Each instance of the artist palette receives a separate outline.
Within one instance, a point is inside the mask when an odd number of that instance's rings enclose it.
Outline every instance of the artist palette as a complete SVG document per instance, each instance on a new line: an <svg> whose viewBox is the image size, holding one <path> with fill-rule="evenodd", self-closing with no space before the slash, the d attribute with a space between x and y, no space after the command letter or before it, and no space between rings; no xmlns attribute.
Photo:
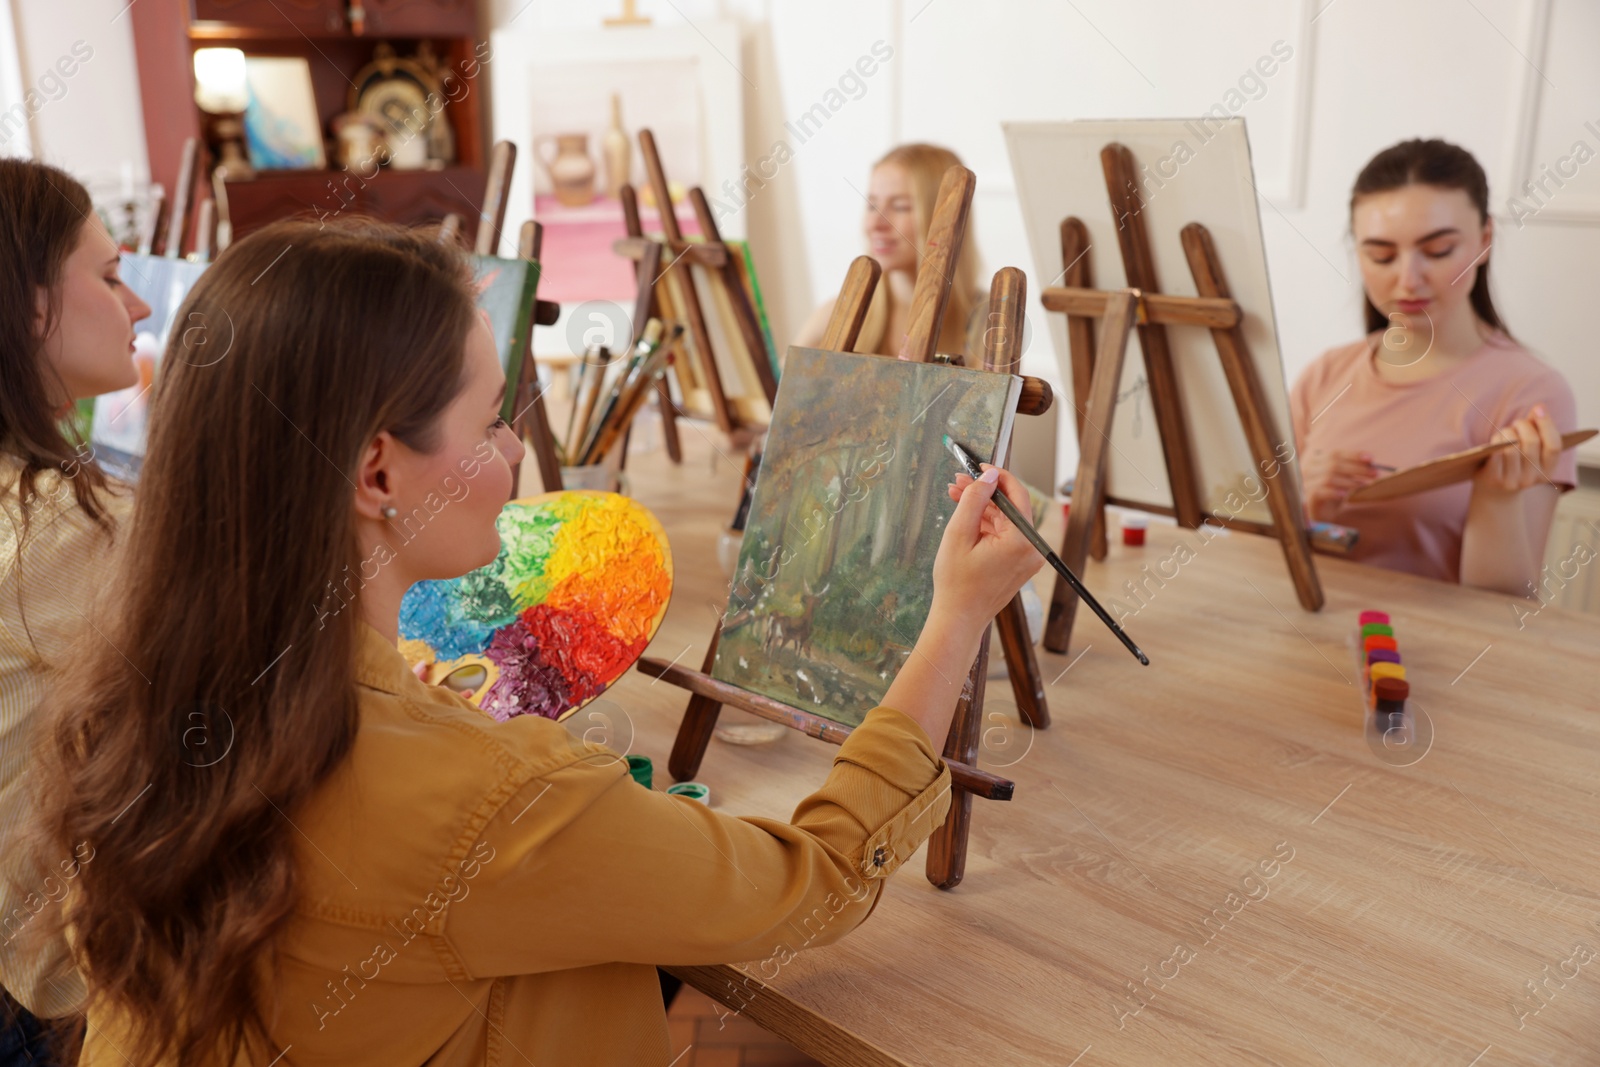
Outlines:
<svg viewBox="0 0 1600 1067"><path fill-rule="evenodd" d="M406 593L400 609L400 649L412 665L427 664L424 681L472 693L470 699L499 721L526 714L564 720L615 682L645 650L665 615L672 588L672 563L666 535L656 518L638 503L615 493L564 491L510 501L497 520L503 548L492 564L456 579L419 582Z"/></svg>

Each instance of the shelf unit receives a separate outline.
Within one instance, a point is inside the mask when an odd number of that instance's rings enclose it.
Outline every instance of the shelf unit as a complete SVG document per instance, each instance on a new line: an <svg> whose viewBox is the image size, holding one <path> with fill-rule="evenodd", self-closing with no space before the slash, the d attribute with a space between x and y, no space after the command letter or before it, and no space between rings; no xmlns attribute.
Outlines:
<svg viewBox="0 0 1600 1067"><path fill-rule="evenodd" d="M377 45L387 42L401 58L414 55L422 41L430 42L443 67L456 75L443 107L456 136L457 162L441 170L396 170L386 167L367 179L339 170L259 171L254 179L228 181L227 194L235 239L276 219L297 215L320 216L363 214L407 225L438 220L450 212L461 214L466 241L473 239L485 190L487 149L483 119L488 82L480 58L476 0L142 0L130 7L151 176L170 192L175 188L184 139L195 136L204 144L202 114L194 101L193 52L202 47L238 47L248 55L297 56L308 60L324 137L334 116L346 111L354 75L372 60Z"/></svg>

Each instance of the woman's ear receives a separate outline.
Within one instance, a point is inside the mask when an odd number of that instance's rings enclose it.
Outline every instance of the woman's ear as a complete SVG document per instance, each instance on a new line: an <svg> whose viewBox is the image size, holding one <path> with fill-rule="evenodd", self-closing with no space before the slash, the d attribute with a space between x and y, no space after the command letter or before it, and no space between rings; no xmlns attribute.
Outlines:
<svg viewBox="0 0 1600 1067"><path fill-rule="evenodd" d="M1492 247L1494 230L1494 221L1492 216L1485 218L1483 226L1483 239L1485 247L1481 262L1487 263L1490 248Z"/></svg>
<svg viewBox="0 0 1600 1067"><path fill-rule="evenodd" d="M356 469L355 486L355 504L358 515L377 521L385 521L384 508L397 506L393 499L393 480L390 468L396 456L398 441L387 431L382 431L374 437L364 449Z"/></svg>

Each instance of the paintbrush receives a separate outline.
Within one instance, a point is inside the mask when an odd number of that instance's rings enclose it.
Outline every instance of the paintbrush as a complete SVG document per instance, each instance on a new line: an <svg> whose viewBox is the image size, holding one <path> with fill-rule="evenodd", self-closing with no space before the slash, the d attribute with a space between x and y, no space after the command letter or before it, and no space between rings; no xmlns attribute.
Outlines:
<svg viewBox="0 0 1600 1067"><path fill-rule="evenodd" d="M566 432L561 442L563 455L570 450L570 440L576 427L580 396L584 391L591 360L599 361L599 353L605 350L603 346L595 345L586 349L580 360L576 375L570 379L572 387L571 391L569 415Z"/></svg>
<svg viewBox="0 0 1600 1067"><path fill-rule="evenodd" d="M601 462L614 444L622 437L670 358L673 346L683 331L681 326L676 324L663 336L659 337L654 348L645 352L644 357L620 385L617 402L602 423L593 443L582 458L581 466ZM653 319L651 325L660 325Z"/></svg>
<svg viewBox="0 0 1600 1067"><path fill-rule="evenodd" d="M578 451L578 465L584 465L617 409L624 395L640 370L645 360L659 348L664 324L658 319L652 318L647 322L622 372L616 377L606 398L600 406L598 414L590 425Z"/></svg>
<svg viewBox="0 0 1600 1067"><path fill-rule="evenodd" d="M580 371L579 385L575 388L573 416L569 421L564 450L569 465L577 466L577 449L587 435L588 425L605 378L608 364L611 360L610 350L604 346L594 346L585 353L584 369ZM592 369L588 365L591 353L595 356L596 361Z"/></svg>
<svg viewBox="0 0 1600 1067"><path fill-rule="evenodd" d="M1149 665L1149 658L1128 636L1059 557L1003 491L997 485L993 500L1003 515L1013 523L1123 644L1144 665ZM976 460L947 434L943 438L943 443L956 458L966 473L975 480L981 477L982 471Z"/></svg>

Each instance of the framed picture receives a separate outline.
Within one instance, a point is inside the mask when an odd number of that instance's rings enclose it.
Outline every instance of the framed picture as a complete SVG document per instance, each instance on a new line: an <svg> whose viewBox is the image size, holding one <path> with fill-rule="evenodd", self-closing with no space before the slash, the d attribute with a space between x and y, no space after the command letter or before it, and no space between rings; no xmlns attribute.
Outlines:
<svg viewBox="0 0 1600 1067"><path fill-rule="evenodd" d="M525 220L536 217L545 228L541 258L548 277L540 295L562 305L562 318L555 326L538 328L538 351L581 355L586 342L626 346L626 318L637 288L632 264L610 250L613 241L626 235L622 212L609 180L626 175L637 190L645 233L659 233L659 208L647 186L637 141L640 128L653 130L675 201L697 184L714 200L727 198L721 183L737 178L744 164L744 77L738 64L743 51L737 23L705 19L696 25L613 28L551 28L528 17L495 30L490 37L497 60L488 67L494 101L493 136L516 144L519 163L512 179L504 232L515 234ZM595 302L606 305L604 318L619 319L606 337L596 337L575 323L588 323ZM745 208L740 204L717 221L724 239L745 235ZM700 232L686 198L674 204L685 237Z"/></svg>
<svg viewBox="0 0 1600 1067"><path fill-rule="evenodd" d="M322 169L327 166L321 126L308 61L302 57L246 56L247 105L244 117L246 147L252 166L259 170Z"/></svg>

